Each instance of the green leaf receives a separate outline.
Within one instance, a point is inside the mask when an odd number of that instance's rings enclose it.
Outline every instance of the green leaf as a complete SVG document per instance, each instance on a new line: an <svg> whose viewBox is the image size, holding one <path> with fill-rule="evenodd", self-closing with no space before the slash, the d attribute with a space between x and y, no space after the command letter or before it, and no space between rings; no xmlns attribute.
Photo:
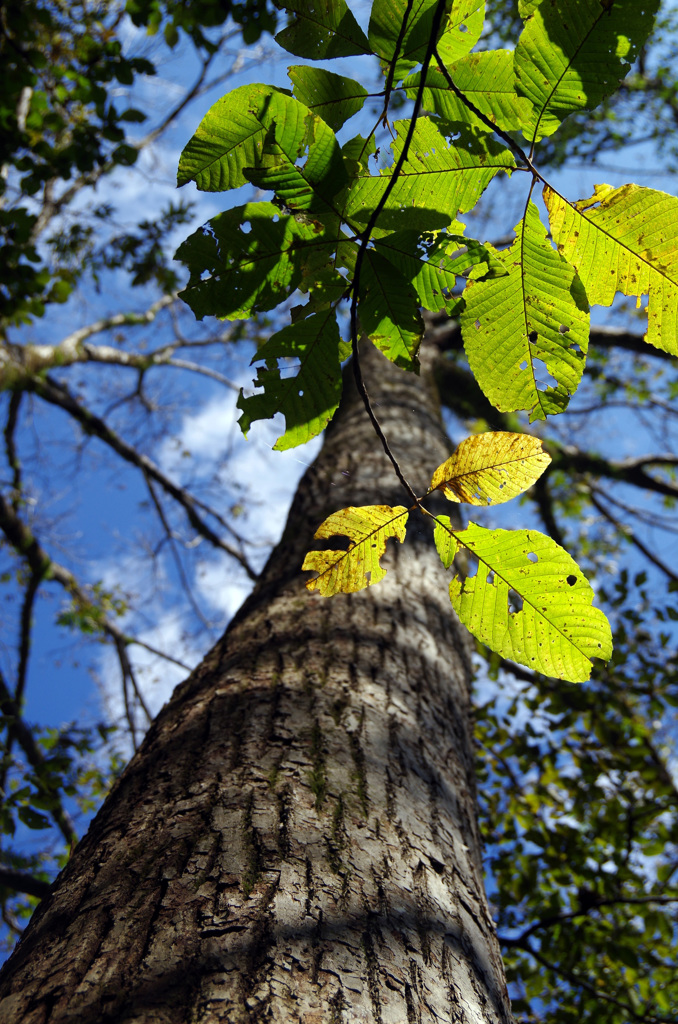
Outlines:
<svg viewBox="0 0 678 1024"><path fill-rule="evenodd" d="M500 655L541 673L573 682L582 682L589 678L592 657L608 659L612 651L611 631L603 611L592 606L593 591L573 559L549 537L532 530L489 530L470 523L466 531L454 531L456 542L478 557L478 570L474 577L454 578L450 585L451 602L461 621L478 639ZM520 610L510 611L510 591L516 593L515 604L523 603ZM439 548L442 560L449 562L449 550Z"/></svg>
<svg viewBox="0 0 678 1024"><path fill-rule="evenodd" d="M518 0L518 10L520 17L524 20L531 16L542 1L543 0Z"/></svg>
<svg viewBox="0 0 678 1024"><path fill-rule="evenodd" d="M256 386L265 388L263 394L246 397L241 393L236 406L243 411L238 421L245 436L255 420L270 418L280 411L286 418L286 431L274 444L275 450L285 450L303 444L322 431L338 407L342 389L341 368L342 346L334 310L330 309L310 316L277 332L260 348L251 362L266 361L266 367L258 369ZM297 361L296 373L289 375L289 367L284 364L285 377L277 363L280 359Z"/></svg>
<svg viewBox="0 0 678 1024"><path fill-rule="evenodd" d="M547 186L542 194L549 213L552 234L560 252L576 269L592 303L609 306L618 292L628 296L649 296L647 309L648 325L645 342L672 354L678 354L678 325L675 318L678 305L678 199L665 193L631 184L614 189L606 185L597 185L593 196L572 205Z"/></svg>
<svg viewBox="0 0 678 1024"><path fill-rule="evenodd" d="M370 45L344 0L273 0L276 7L289 13L290 17L287 27L275 35L276 42L289 52L297 56L318 60L359 55L371 53Z"/></svg>
<svg viewBox="0 0 678 1024"><path fill-rule="evenodd" d="M483 432L469 437L461 442L451 457L436 470L431 481L430 491L440 489L449 500L477 505L499 504L508 501L527 490L540 477L552 460L549 454L543 450L541 439L529 435L505 432Z"/></svg>
<svg viewBox="0 0 678 1024"><path fill-rule="evenodd" d="M294 94L307 108L324 120L336 132L344 123L361 109L368 94L365 88L353 80L322 69L309 66L293 66L288 68L288 76L292 82Z"/></svg>
<svg viewBox="0 0 678 1024"><path fill-rule="evenodd" d="M517 129L529 119L532 106L529 100L516 94L513 52L506 50L496 50L468 55L458 61L450 71L454 83L469 100L499 128L507 131ZM487 125L470 110L451 90L444 75L439 70L431 69L428 74L422 100L424 108L432 110L447 121L466 123L483 132L489 131ZM419 72L406 79L403 85L409 98L415 99L421 79Z"/></svg>
<svg viewBox="0 0 678 1024"><path fill-rule="evenodd" d="M39 830L47 828L51 825L47 816L36 811L29 806L18 806L17 812L19 819L29 828L33 830Z"/></svg>
<svg viewBox="0 0 678 1024"><path fill-rule="evenodd" d="M379 219L380 229L395 231L411 228L422 231L447 227L458 215L473 208L490 181L501 170L508 172L515 166L512 153L489 138L477 135L469 128L462 126L459 131L444 123L422 116L417 121L406 159ZM366 224L388 185L395 164L402 150L409 122L400 120L394 126L398 134L392 145L394 164L375 176L361 171L350 185L345 198L345 216L358 226ZM443 132L451 136L449 142Z"/></svg>
<svg viewBox="0 0 678 1024"><path fill-rule="evenodd" d="M429 311L453 310L459 299L452 294L457 277L473 266L481 265L489 272L489 254L487 249L477 241L444 232L429 232L403 231L387 235L375 241L375 248L397 268L415 289L420 305Z"/></svg>
<svg viewBox="0 0 678 1024"><path fill-rule="evenodd" d="M413 370L418 368L417 354L424 331L424 325L415 291L401 273L382 254L367 249L362 265L359 284L359 303L358 310L361 326L376 346L391 361L404 369Z"/></svg>
<svg viewBox="0 0 678 1024"><path fill-rule="evenodd" d="M319 261L329 263L337 243L336 238L326 237L318 230L318 225L284 214L272 203L260 202L238 207L217 216L189 237L178 249L175 257L185 263L190 272L189 282L180 296L188 303L198 319L210 314L225 319L246 319L254 313L271 309L288 296L301 282L307 269L317 265Z"/></svg>
<svg viewBox="0 0 678 1024"><path fill-rule="evenodd" d="M531 142L552 134L566 116L575 111L593 109L615 90L626 75L653 26L660 0L649 0L640 4L633 0L551 0L534 8L515 49L515 66L519 91L533 102L534 111L523 127L523 134Z"/></svg>
<svg viewBox="0 0 678 1024"><path fill-rule="evenodd" d="M371 11L368 33L368 38L373 51L384 63L389 64L397 57L395 72L396 81L424 59L432 30L432 23L439 0L413 0L408 12L408 0L374 0ZM407 18L406 26L397 54L396 48L402 26Z"/></svg>
<svg viewBox="0 0 678 1024"><path fill-rule="evenodd" d="M499 411L529 410L531 421L564 410L582 377L588 344L588 305L583 287L574 270L551 246L534 204L529 203L524 220L516 226L516 240L509 249L499 254L508 273L506 277L468 282L464 295L466 304L460 319L465 348L469 364L483 392Z"/></svg>
<svg viewBox="0 0 678 1024"><path fill-rule="evenodd" d="M438 42L438 51L445 64L452 64L470 52L479 40L483 29L485 17L485 0L454 0L449 14L444 24L442 33Z"/></svg>
<svg viewBox="0 0 678 1024"><path fill-rule="evenodd" d="M309 590L317 589L323 596L356 592L383 579L387 572L380 564L389 537L395 537L402 543L405 537L408 511L404 506L382 506L349 507L334 513L324 521L315 533L315 539L326 539L338 536L348 537L350 542L347 550L313 551L306 555L302 569L316 571L319 575L305 583Z"/></svg>
<svg viewBox="0 0 678 1024"><path fill-rule="evenodd" d="M334 133L324 121L287 93L269 86L249 85L238 88L215 103L205 116L181 155L178 178L179 186L193 179L198 188L205 191L222 191L235 188L250 181L265 189L275 190L288 207L312 211L327 208L327 200L344 186L346 179L340 152Z"/></svg>

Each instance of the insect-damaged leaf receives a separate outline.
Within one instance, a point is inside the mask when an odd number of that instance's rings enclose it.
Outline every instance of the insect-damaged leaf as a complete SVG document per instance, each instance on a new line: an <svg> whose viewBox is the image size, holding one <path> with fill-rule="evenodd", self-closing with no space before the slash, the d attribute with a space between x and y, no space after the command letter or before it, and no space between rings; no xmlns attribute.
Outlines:
<svg viewBox="0 0 678 1024"><path fill-rule="evenodd" d="M440 489L449 500L477 505L499 504L509 500L528 489L539 478L551 461L551 457L543 449L541 440L530 435L505 432L486 432L469 437L461 443L451 457L435 471L431 483L431 490Z"/></svg>
<svg viewBox="0 0 678 1024"><path fill-rule="evenodd" d="M549 187L544 188L544 200L548 209L553 237L561 253L577 270L591 302L610 306L617 291L629 296L649 295L646 342L671 354L678 354L678 324L676 313L678 306L678 199L665 193L628 183L616 189L606 185L597 185L593 197L571 205Z"/></svg>
<svg viewBox="0 0 678 1024"><path fill-rule="evenodd" d="M316 589L324 596L358 591L383 579L387 571L379 564L389 537L395 537L402 543L405 536L408 512L404 506L378 506L348 507L329 516L316 531L315 539L324 539L340 536L349 538L348 550L311 551L306 555L302 569L315 571L319 574L305 584L310 591Z"/></svg>
<svg viewBox="0 0 678 1024"><path fill-rule="evenodd" d="M460 619L470 632L498 654L541 673L573 682L582 682L589 678L592 658L608 659L612 651L611 629L603 611L592 606L593 591L573 559L549 537L532 530L488 530L471 523L465 531L453 531L447 517L440 517L435 539L443 563L449 565L453 542L445 540L444 533L454 533L454 542L472 552L479 560L475 577L454 578L450 585L451 602Z"/></svg>
<svg viewBox="0 0 678 1024"><path fill-rule="evenodd" d="M279 45L294 55L316 60L336 58L371 53L369 43L344 0L273 0L276 7L289 13L290 19L286 28L277 33L275 39Z"/></svg>
<svg viewBox="0 0 678 1024"><path fill-rule="evenodd" d="M336 132L349 119L361 109L368 94L367 90L361 85L353 80L316 67L303 65L289 67L287 73L293 85L295 97L307 106L309 110L321 117Z"/></svg>
<svg viewBox="0 0 678 1024"><path fill-rule="evenodd" d="M524 220L516 226L516 240L508 250L497 253L508 272L507 276L469 282L464 292L465 308L460 317L464 345L470 366L483 392L500 411L529 410L531 421L563 411L582 376L588 344L589 323L588 304L583 287L574 270L551 246L534 204L529 203Z"/></svg>
<svg viewBox="0 0 678 1024"><path fill-rule="evenodd" d="M256 385L264 388L264 392L247 397L240 395L237 405L242 411L239 423L245 435L255 420L269 418L280 412L284 414L286 421L286 430L273 447L277 450L285 450L306 442L323 430L338 407L342 389L341 372L341 360L346 354L340 337L334 309L328 309L314 314L274 334L256 353L253 362L266 360L266 367L258 370ZM278 359L293 359L299 363L296 372L284 377L278 364Z"/></svg>

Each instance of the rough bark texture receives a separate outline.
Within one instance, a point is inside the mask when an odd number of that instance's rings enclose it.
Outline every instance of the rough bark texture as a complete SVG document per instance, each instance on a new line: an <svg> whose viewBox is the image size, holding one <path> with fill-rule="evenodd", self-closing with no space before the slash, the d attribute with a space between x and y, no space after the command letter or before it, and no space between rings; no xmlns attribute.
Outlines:
<svg viewBox="0 0 678 1024"><path fill-rule="evenodd" d="M328 599L306 592L299 567L314 530L327 514L349 504L404 503L353 387L349 388L321 454L299 486L284 535L259 584L220 642L172 697L39 911L1 976L1 1024L264 1024L429 1024L507 1024L511 1020L501 961L483 889L470 726L468 642L450 610L446 575L432 547L430 526L412 515L405 546L389 542L387 579L359 594ZM429 380L397 372L377 353L365 355L374 404L406 474L423 494L432 471L448 454Z"/></svg>

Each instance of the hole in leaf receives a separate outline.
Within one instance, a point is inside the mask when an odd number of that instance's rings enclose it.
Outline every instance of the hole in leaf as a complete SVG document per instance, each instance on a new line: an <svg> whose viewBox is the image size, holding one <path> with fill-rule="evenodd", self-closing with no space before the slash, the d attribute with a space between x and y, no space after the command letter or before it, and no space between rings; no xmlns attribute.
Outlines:
<svg viewBox="0 0 678 1024"><path fill-rule="evenodd" d="M534 343L538 340L538 332L534 330L529 333L528 338L529 342Z"/></svg>
<svg viewBox="0 0 678 1024"><path fill-rule="evenodd" d="M486 581L488 585L492 585L494 584L495 574L493 570L489 570L487 574Z"/></svg>
<svg viewBox="0 0 678 1024"><path fill-rule="evenodd" d="M509 608L512 613L520 613L523 609L523 597L511 588L508 595Z"/></svg>
<svg viewBox="0 0 678 1024"><path fill-rule="evenodd" d="M476 320L474 324L475 329L479 329L481 326L481 324L479 320Z"/></svg>
<svg viewBox="0 0 678 1024"><path fill-rule="evenodd" d="M566 581L569 586L573 586L575 585L577 581L577 577L575 575L571 574L567 576Z"/></svg>
<svg viewBox="0 0 678 1024"><path fill-rule="evenodd" d="M564 334L569 333L570 329L569 327L563 324L561 324L558 329L560 334Z"/></svg>
<svg viewBox="0 0 678 1024"><path fill-rule="evenodd" d="M536 358L532 360L533 371L538 390L543 391L548 390L549 387L553 388L557 386L558 382L554 376L550 373L546 364L543 360Z"/></svg>
<svg viewBox="0 0 678 1024"><path fill-rule="evenodd" d="M538 557L536 553L534 552L527 552L527 557L531 562L535 563L538 561Z"/></svg>
<svg viewBox="0 0 678 1024"><path fill-rule="evenodd" d="M569 347L569 350L574 352L578 355L583 355L583 352L580 346L576 343L572 343Z"/></svg>
<svg viewBox="0 0 678 1024"><path fill-rule="evenodd" d="M248 220L240 224L240 229L243 233L248 234L252 231L252 225Z"/></svg>
<svg viewBox="0 0 678 1024"><path fill-rule="evenodd" d="M522 361L519 367L521 371L523 371L527 369L528 365L526 361Z"/></svg>

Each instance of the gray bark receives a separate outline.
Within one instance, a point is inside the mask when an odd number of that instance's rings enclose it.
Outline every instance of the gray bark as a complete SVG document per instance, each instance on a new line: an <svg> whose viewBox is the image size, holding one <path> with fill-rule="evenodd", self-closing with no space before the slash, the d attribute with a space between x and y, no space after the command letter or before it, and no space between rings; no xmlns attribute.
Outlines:
<svg viewBox="0 0 678 1024"><path fill-rule="evenodd" d="M469 706L469 643L450 609L447 577L431 544L431 528L413 513L404 546L388 541L386 580L357 594L328 599L306 591L300 566L315 529L328 514L347 505L406 503L353 388L349 387L321 454L300 483L285 532L258 585L221 640L172 697L33 920L0 978L1 1024L330 1024L430 1024L509 1024L511 1019L501 961L483 887ZM372 350L364 355L373 402L407 477L422 494L433 470L449 454L429 376L404 375Z"/></svg>

